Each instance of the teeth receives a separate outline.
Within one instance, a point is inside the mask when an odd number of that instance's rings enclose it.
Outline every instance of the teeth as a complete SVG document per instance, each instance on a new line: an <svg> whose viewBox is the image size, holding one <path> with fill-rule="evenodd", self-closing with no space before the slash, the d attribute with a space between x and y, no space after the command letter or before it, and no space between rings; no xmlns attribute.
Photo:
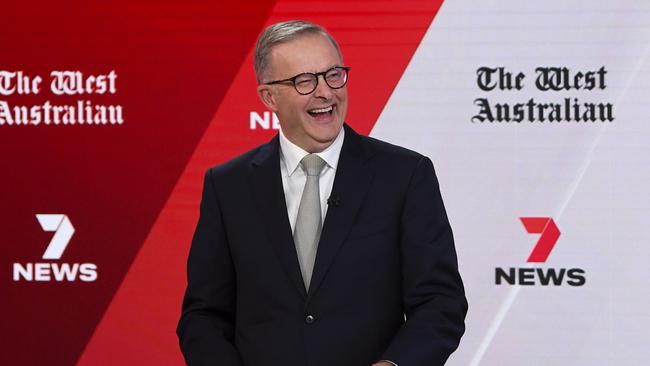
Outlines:
<svg viewBox="0 0 650 366"><path fill-rule="evenodd" d="M324 113L332 111L333 107L334 106L330 106L325 108L319 109L315 109L308 111L311 113Z"/></svg>

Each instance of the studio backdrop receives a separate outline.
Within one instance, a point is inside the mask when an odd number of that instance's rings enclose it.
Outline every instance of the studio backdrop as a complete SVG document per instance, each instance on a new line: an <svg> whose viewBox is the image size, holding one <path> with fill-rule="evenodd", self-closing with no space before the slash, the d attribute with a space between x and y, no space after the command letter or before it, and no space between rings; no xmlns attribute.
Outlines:
<svg viewBox="0 0 650 366"><path fill-rule="evenodd" d="M350 66L348 124L359 132L418 151L432 158L452 226L469 304L466 333L447 365L646 365L650 356L650 264L650 59L650 4L640 1L284 1L43 1L3 3L0 60L0 295L1 365L182 365L175 331L185 284L185 262L196 222L204 171L274 137L279 122L257 99L252 57L255 38L266 25L282 20L303 19L324 25L340 42L346 66Z"/></svg>

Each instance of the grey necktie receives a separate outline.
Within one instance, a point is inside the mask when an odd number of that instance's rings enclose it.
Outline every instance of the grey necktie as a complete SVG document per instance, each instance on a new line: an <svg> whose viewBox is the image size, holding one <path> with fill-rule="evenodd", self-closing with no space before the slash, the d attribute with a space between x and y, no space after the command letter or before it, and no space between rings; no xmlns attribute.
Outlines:
<svg viewBox="0 0 650 366"><path fill-rule="evenodd" d="M322 226L321 221L321 209L319 187L319 177L322 170L325 165L325 161L316 154L309 154L302 159L300 164L307 177L300 203L294 230L294 241L302 275L306 289L308 290L314 265L319 240Z"/></svg>

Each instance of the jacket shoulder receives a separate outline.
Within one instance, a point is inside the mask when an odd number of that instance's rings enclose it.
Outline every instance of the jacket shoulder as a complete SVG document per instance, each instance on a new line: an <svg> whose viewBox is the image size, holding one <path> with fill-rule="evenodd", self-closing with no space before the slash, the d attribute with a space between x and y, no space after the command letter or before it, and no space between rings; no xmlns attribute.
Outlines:
<svg viewBox="0 0 650 366"><path fill-rule="evenodd" d="M263 144L249 150L225 162L216 165L208 169L207 174L213 178L221 178L226 177L239 176L247 171L248 166L252 163L255 157L259 154L261 150L267 148L267 144Z"/></svg>
<svg viewBox="0 0 650 366"><path fill-rule="evenodd" d="M368 136L360 136L361 140L367 150L371 152L373 156L377 157L381 160L386 160L393 161L397 163L414 163L416 164L423 159L428 159L427 157L417 152L401 146L395 145L391 143Z"/></svg>

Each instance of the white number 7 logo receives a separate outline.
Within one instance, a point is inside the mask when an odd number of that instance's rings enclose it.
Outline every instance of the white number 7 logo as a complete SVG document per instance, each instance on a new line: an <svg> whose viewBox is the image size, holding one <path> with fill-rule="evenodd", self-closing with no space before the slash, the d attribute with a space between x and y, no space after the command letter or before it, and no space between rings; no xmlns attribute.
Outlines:
<svg viewBox="0 0 650 366"><path fill-rule="evenodd" d="M42 259L60 259L75 231L67 215L59 214L36 214L36 217L44 231L56 231L43 255Z"/></svg>

